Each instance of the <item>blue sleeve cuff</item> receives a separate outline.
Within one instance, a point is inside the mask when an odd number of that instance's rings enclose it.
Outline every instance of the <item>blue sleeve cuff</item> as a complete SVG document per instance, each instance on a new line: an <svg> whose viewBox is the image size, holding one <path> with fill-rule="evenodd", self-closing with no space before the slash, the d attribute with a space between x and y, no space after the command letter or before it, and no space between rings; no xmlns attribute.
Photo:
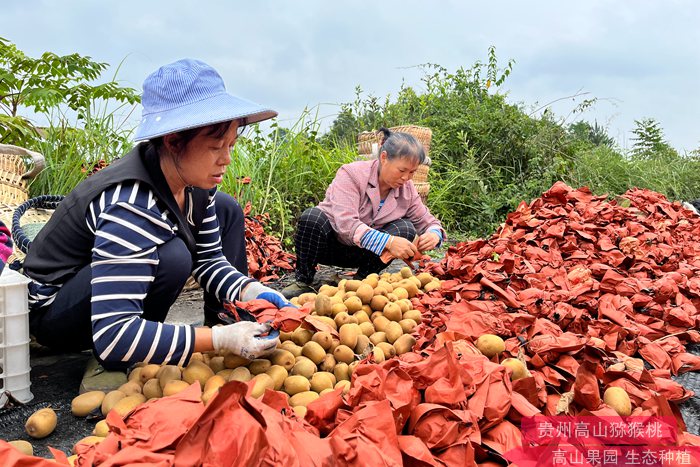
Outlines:
<svg viewBox="0 0 700 467"><path fill-rule="evenodd" d="M384 232L379 231L374 229L370 229L363 235L360 241L360 246L365 249L371 251L377 255L381 255L390 237L390 235Z"/></svg>

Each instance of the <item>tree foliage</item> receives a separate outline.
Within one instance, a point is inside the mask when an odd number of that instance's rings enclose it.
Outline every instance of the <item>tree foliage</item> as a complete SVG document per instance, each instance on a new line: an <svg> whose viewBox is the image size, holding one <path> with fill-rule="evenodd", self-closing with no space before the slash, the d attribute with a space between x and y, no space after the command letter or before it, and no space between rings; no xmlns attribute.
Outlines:
<svg viewBox="0 0 700 467"><path fill-rule="evenodd" d="M82 56L76 53L62 56L47 51L37 58L29 57L8 40L0 37L0 142L31 146L31 141L37 137L37 132L31 121L21 114L25 109L37 113L44 113L63 105L77 114L79 120L85 119L89 110L96 100L116 100L117 102L133 104L139 102L139 96L134 89L121 86L114 80L99 84L94 83L107 68L107 63L93 61L89 56Z"/></svg>
<svg viewBox="0 0 700 467"><path fill-rule="evenodd" d="M596 120L592 126L588 121L581 120L568 126L568 130L571 137L575 140L594 146L603 146L611 148L614 146L614 140L608 134L606 129L599 125Z"/></svg>
<svg viewBox="0 0 700 467"><path fill-rule="evenodd" d="M658 122L651 118L646 118L639 120L635 120L635 128L631 131L634 135L632 139L633 143L631 153L633 157L644 159L649 159L661 154L671 157L677 157L678 153L669 145L664 135L663 130Z"/></svg>

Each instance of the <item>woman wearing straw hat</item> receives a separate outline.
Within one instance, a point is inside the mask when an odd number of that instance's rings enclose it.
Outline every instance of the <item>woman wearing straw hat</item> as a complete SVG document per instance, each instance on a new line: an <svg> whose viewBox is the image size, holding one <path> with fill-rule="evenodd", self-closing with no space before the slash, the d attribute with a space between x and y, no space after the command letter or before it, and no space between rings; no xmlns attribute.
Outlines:
<svg viewBox="0 0 700 467"><path fill-rule="evenodd" d="M122 158L84 181L62 201L55 213L31 245L23 267L30 279L30 328L39 343L60 350L92 350L103 366L121 369L136 362L184 365L194 351L230 351L254 359L273 350L279 340L263 336L270 326L246 321L212 328L164 323L167 313L190 275L205 289L205 312L213 316L225 300L265 299L279 307L290 305L282 295L247 276L243 212L232 197L216 191L231 160L231 150L244 126L275 117L277 112L226 93L222 77L210 66L197 60L185 59L161 67L144 80L142 97L143 115L134 139L141 143ZM94 361L84 376L81 391L118 386L125 374L104 370Z"/></svg>
<svg viewBox="0 0 700 467"><path fill-rule="evenodd" d="M383 138L377 159L358 161L341 166L326 192L325 199L317 206L304 211L298 221L295 234L296 264L296 281L281 291L287 299L312 290L311 286L318 263L357 268L357 278L382 271L395 257L409 262L419 251L427 251L439 246L446 236L440 223L423 203L411 180L419 165L425 162L426 156L423 146L411 135L382 128Z"/></svg>

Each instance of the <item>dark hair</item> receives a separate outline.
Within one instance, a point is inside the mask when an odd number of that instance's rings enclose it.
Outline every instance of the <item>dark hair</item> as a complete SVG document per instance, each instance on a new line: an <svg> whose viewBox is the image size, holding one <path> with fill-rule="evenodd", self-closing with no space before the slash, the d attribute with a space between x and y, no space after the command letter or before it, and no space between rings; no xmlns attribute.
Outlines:
<svg viewBox="0 0 700 467"><path fill-rule="evenodd" d="M193 128L174 133L175 137L173 143L178 153L182 151L191 141L201 133L216 138L222 138L226 133L230 127L232 120L230 120L201 127ZM149 141L159 153L164 146L164 136L159 137Z"/></svg>
<svg viewBox="0 0 700 467"><path fill-rule="evenodd" d="M383 127L377 130L383 134L379 154L383 151L386 151L388 159L391 160L398 158L407 158L415 160L420 164L424 163L426 159L425 150L423 146L415 137L410 134L401 132L395 132Z"/></svg>

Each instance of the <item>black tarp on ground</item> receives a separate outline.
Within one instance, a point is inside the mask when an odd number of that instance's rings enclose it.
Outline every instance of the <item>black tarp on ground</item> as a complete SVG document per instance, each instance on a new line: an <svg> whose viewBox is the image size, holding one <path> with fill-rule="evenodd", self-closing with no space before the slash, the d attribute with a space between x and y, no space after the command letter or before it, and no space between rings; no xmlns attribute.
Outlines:
<svg viewBox="0 0 700 467"><path fill-rule="evenodd" d="M70 455L74 443L86 436L90 435L97 420L89 420L73 416L71 412L71 401L77 395L81 380L89 354L67 354L49 353L45 348L31 347L31 390L35 398L27 404L0 409L0 438L8 441L20 439L31 442L34 447L34 454L41 457L53 458L49 452L47 446L59 449ZM57 426L54 432L46 438L37 440L31 438L24 430L24 424L31 414L37 410L49 406L54 409L58 418Z"/></svg>
<svg viewBox="0 0 700 467"><path fill-rule="evenodd" d="M677 382L686 388L693 391L695 395L679 406L682 415L687 427L688 432L695 435L700 435L700 372L688 372L672 378ZM700 355L700 345L696 344L686 346L687 351L695 355Z"/></svg>

